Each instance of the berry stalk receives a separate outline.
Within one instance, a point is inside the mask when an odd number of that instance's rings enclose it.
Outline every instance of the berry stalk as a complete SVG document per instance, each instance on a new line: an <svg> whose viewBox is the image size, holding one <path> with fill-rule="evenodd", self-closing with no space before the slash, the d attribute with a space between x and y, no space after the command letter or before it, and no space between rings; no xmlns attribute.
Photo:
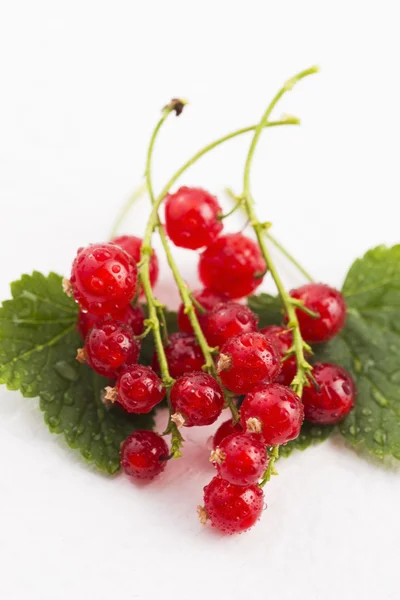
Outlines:
<svg viewBox="0 0 400 600"><path fill-rule="evenodd" d="M222 137L206 146L192 157L176 172L171 180L167 184L164 189L164 194L168 193L169 190L176 181L183 173L188 168L209 151L227 141L241 135L255 130L258 125L253 125L236 130ZM115 237L122 223L134 204L148 189L145 181L135 190L134 190L121 210L116 220L112 229L111 238ZM287 115L276 121L268 121L264 127L273 127L287 125L300 125L300 120L296 117Z"/></svg>
<svg viewBox="0 0 400 600"><path fill-rule="evenodd" d="M264 235L279 251L282 255L286 257L288 261L294 265L297 269L309 282L313 282L314 280L310 274L298 261L276 238L272 235L266 226L264 230ZM223 218L228 216L234 212L239 208L243 209L243 203L242 198L238 199L230 188L225 188L225 192L228 197L234 204L233 209L223 216Z"/></svg>
<svg viewBox="0 0 400 600"><path fill-rule="evenodd" d="M169 114L174 110L173 106L169 105L164 109L164 113L158 123L151 138L148 150L146 168L145 174L147 187L153 208L152 212L150 216L149 223L153 222L152 231L157 227L168 263L179 291L184 308L192 327L204 357L205 361L203 368L206 372L212 375L219 381L212 354L214 348L210 348L201 328L196 314L191 292L186 283L182 277L172 254L164 228L160 221L157 209L166 196L165 192L156 199L153 191L151 171L151 165L154 146L159 130ZM232 400L232 394L224 389L225 402L231 411L234 422L237 422L239 417L237 409ZM148 241L145 234L143 246L148 243L148 247L151 247L151 236ZM147 265L143 264L142 268L148 269L148 260ZM149 225L145 232L151 231ZM172 414L170 414L170 423L171 419Z"/></svg>
<svg viewBox="0 0 400 600"><path fill-rule="evenodd" d="M255 131L248 153L244 169L242 201L251 226L255 232L260 248L276 285L288 318L288 327L293 331L293 350L296 358L297 372L292 384L294 391L301 397L304 386L307 382L307 375L312 369L311 365L305 360L305 352L310 350L309 346L305 343L302 337L294 305L292 300L285 288L274 264L264 238L266 225L259 221L256 214L250 187L250 172L255 150L263 129L273 109L280 99L286 92L291 90L296 83L305 77L318 72L317 66L303 71L288 80L275 96L264 113Z"/></svg>
<svg viewBox="0 0 400 600"><path fill-rule="evenodd" d="M313 67L303 71L288 80L275 96L267 108L254 132L246 160L243 178L243 192L240 198L250 223L255 233L263 256L274 280L288 318L288 328L292 329L293 341L293 350L296 360L297 370L291 386L298 396L302 396L304 386L308 381L307 376L312 372L312 366L305 360L305 351L310 351L310 347L303 341L295 308L291 298L286 290L275 266L268 248L266 244L264 235L268 225L259 221L254 208L254 201L251 194L250 177L251 168L255 150L260 137L265 125L274 108L280 99L287 91L291 91L296 83L305 77L318 72L318 67ZM279 454L279 446L274 446L271 451L271 459L260 485L264 485L275 471L274 464Z"/></svg>

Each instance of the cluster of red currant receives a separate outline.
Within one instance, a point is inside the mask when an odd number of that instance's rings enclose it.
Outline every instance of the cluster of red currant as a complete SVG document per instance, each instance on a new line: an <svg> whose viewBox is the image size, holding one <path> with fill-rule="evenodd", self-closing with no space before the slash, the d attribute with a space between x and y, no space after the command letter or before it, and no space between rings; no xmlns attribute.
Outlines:
<svg viewBox="0 0 400 600"><path fill-rule="evenodd" d="M110 243L94 244L78 251L66 288L81 306L78 327L86 343L77 355L99 374L115 380L115 386L106 388L104 399L109 404L116 402L129 413L148 413L167 396L170 412L169 432L178 435L178 428L209 425L215 422L226 405L231 409L232 418L221 425L215 434L210 458L218 473L204 489L204 507L198 507L200 519L227 533L246 531L259 519L263 506L263 486L271 474L279 445L285 444L299 435L304 418L317 424L332 424L341 420L353 407L356 393L353 381L348 373L336 365L298 363L298 346L311 353L310 343L326 342L334 337L345 324L346 306L341 293L324 284L310 283L290 292L290 301L295 309L297 328L293 328L289 317L281 324L258 329L258 316L247 306L237 301L252 293L261 283L268 267L259 245L241 233L221 235L224 215L216 198L202 189L182 187L165 198L165 230L170 240L177 246L194 250L202 249L199 262L199 277L205 289L188 293L190 302L184 302L178 312L179 333L172 333L160 348L157 344L152 367L139 364L141 340L160 323L146 317L139 301L144 283L141 266L146 250L141 239L131 236L116 237ZM163 438L153 431L135 431L121 446L121 466L127 474L138 479L151 479L162 472L172 454ZM148 258L148 274L151 285L155 284L158 273L158 262L154 250ZM199 335L205 340L212 360L208 362Z"/></svg>

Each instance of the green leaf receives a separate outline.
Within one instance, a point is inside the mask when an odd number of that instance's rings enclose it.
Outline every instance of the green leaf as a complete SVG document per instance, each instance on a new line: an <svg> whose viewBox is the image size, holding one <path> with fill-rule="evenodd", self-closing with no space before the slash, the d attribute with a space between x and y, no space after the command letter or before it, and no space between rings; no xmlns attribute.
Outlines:
<svg viewBox="0 0 400 600"><path fill-rule="evenodd" d="M390 248L380 246L366 253L364 257L355 261L346 278L343 289L348 307L348 315L345 328L337 338L317 349L316 360L338 363L347 369L355 379L358 391L358 396L355 408L339 426L342 435L354 446L360 445L381 459L387 455L400 459L400 261L400 245Z"/></svg>
<svg viewBox="0 0 400 600"><path fill-rule="evenodd" d="M298 450L302 451L313 445L319 444L327 439L334 431L334 426L318 426L305 421L303 424L300 434L296 439L291 441L284 445L280 446L279 451L279 457L288 457L294 450Z"/></svg>
<svg viewBox="0 0 400 600"><path fill-rule="evenodd" d="M52 273L47 277L35 271L31 276L25 275L11 285L12 300L5 301L0 309L0 383L5 383L10 390L20 390L24 397L40 397L40 407L44 414L45 421L53 433L63 433L69 446L78 449L87 461L93 461L101 471L113 473L119 469L119 447L125 437L137 428L150 428L154 422L151 416L133 417L114 407L107 411L101 401L101 392L107 381L76 361L76 349L82 345L82 341L75 327L77 312L77 305L62 292L62 277Z"/></svg>
<svg viewBox="0 0 400 600"><path fill-rule="evenodd" d="M256 296L250 296L248 299L248 306L260 317L259 326L261 328L275 324L281 324L283 317L283 313L282 304L278 296L274 296L264 293L262 293Z"/></svg>

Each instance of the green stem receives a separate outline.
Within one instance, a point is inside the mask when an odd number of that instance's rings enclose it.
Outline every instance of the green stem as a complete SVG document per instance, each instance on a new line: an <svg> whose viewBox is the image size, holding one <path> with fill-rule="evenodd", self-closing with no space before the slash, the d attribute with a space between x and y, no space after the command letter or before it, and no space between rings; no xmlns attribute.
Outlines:
<svg viewBox="0 0 400 600"><path fill-rule="evenodd" d="M277 473L274 466L276 461L279 457L279 446L274 446L271 450L269 454L269 461L268 466L259 485L262 488L270 479L272 475L277 475Z"/></svg>
<svg viewBox="0 0 400 600"><path fill-rule="evenodd" d="M303 275L308 281L312 282L314 281L312 277L300 263L293 256L269 231L270 230L264 229L264 236L270 240L275 246ZM237 208L244 208L242 200L237 198L233 191L229 188L225 188L225 192L228 196L234 203L234 206L232 210L224 216L224 218L229 215L233 212L235 212Z"/></svg>
<svg viewBox="0 0 400 600"><path fill-rule="evenodd" d="M152 253L151 241L153 230L159 224L158 213L152 213L145 234L141 250L141 256L139 272L148 307L148 317L147 324L151 325L162 379L167 391L167 399L171 418L172 408L170 401L170 389L174 382L170 374L164 348L162 334L162 323L159 318L158 312L160 304L153 294L150 278L149 266ZM171 433L171 457L178 459L181 455L180 449L183 439L176 425L172 422L170 417L166 432ZM157 133L173 108L168 106L164 111L151 137L148 150L148 156L151 157ZM151 163L149 158L147 159L146 172L147 187L152 198L152 190L148 183L151 178Z"/></svg>
<svg viewBox="0 0 400 600"><path fill-rule="evenodd" d="M282 245L269 231L265 231L264 234L273 244L297 269L309 282L314 282L313 278L303 266L294 258L292 254L291 254Z"/></svg>
<svg viewBox="0 0 400 600"><path fill-rule="evenodd" d="M147 190L147 187L145 183L142 183L138 188L134 190L123 207L116 219L110 234L110 239L113 239L117 234L120 226L132 207L140 197L144 195Z"/></svg>
<svg viewBox="0 0 400 600"><path fill-rule="evenodd" d="M158 209L166 194L165 192L156 199L153 191L151 170L152 164L152 157L156 138L161 127L165 120L167 115L163 115L157 124L150 141L148 150L145 175L148 191L153 208L148 223L144 239L143 246L151 247L151 237L155 228L158 228L160 237L166 256L168 263L179 291L184 308L194 332L195 336L204 356L205 362L203 369L218 379L217 371L213 359L212 350L209 346L199 323L191 297L191 293L182 277L171 252L167 238L163 227L159 220ZM227 404L231 410L232 416L235 422L238 420L238 412L229 394L225 394ZM170 410L170 424L172 414Z"/></svg>
<svg viewBox="0 0 400 600"><path fill-rule="evenodd" d="M285 288L274 264L272 258L265 242L265 225L259 221L254 209L254 202L251 195L250 184L250 173L255 150L265 124L277 103L286 92L291 90L296 83L305 77L318 71L316 66L299 73L291 79L281 88L267 108L255 130L248 153L245 165L243 179L243 202L249 222L254 230L263 256L276 285L288 318L288 327L292 329L294 352L296 358L297 370L296 375L292 382L291 387L301 397L303 392L303 388L307 381L307 373L311 372L312 367L305 359L304 350L308 347L303 340L300 330L295 308L288 293ZM279 455L279 446L274 446L271 452L269 465L260 484L261 488L270 478L275 473L274 464Z"/></svg>
<svg viewBox="0 0 400 600"><path fill-rule="evenodd" d="M258 219L255 212L251 195L250 186L250 172L256 146L266 123L275 106L280 99L286 92L291 90L296 83L305 77L318 71L318 67L313 67L303 71L296 75L285 83L275 96L267 108L255 130L250 146L245 164L243 180L243 201L249 221L255 232L261 251L270 271L275 283L282 301L285 311L288 317L288 327L292 328L293 336L293 342L297 366L297 372L292 384L293 389L301 397L303 388L307 381L307 372L311 371L312 367L305 359L304 353L305 345L300 330L295 308L288 293L285 288L274 264L264 238L265 226Z"/></svg>

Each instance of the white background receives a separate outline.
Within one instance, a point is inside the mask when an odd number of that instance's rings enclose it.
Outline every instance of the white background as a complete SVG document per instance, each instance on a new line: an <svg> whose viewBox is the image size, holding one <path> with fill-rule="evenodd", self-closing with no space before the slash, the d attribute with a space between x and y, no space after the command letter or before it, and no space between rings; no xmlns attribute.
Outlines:
<svg viewBox="0 0 400 600"><path fill-rule="evenodd" d="M399 158L400 116L398 3L394 1L207 1L17 1L0 2L0 108L1 298L9 297L9 282L34 269L67 274L78 245L107 238L114 216L142 175L147 141L163 105L173 96L185 96L191 104L179 119L171 117L157 145L154 167L157 190L188 155L215 137L258 120L268 101L287 77L317 62L323 70L286 96L274 116L289 112L302 118L303 127L266 131L255 160L252 182L260 216L274 222L274 232L319 279L340 285L351 261L376 244L399 242ZM35 402L1 388L0 397L0 597L5 600L167 599L172 600L213 599L338 600L398 598L399 520L400 492L399 473L362 459L336 439L279 463L280 474L266 489L268 509L254 531L226 539L197 524L195 508L213 474L204 445L213 428L188 432L184 459L171 465L160 481L138 488L122 477L111 479L98 475L58 438L48 433ZM244 155L251 139L247 136L224 147L192 169L182 181L206 187L219 195L226 184L240 191ZM126 224L125 231L141 234L148 207L143 201ZM194 284L196 257L187 251L176 253L187 279ZM164 267L159 295L173 307L177 301ZM296 285L300 280L282 263L287 283Z"/></svg>

